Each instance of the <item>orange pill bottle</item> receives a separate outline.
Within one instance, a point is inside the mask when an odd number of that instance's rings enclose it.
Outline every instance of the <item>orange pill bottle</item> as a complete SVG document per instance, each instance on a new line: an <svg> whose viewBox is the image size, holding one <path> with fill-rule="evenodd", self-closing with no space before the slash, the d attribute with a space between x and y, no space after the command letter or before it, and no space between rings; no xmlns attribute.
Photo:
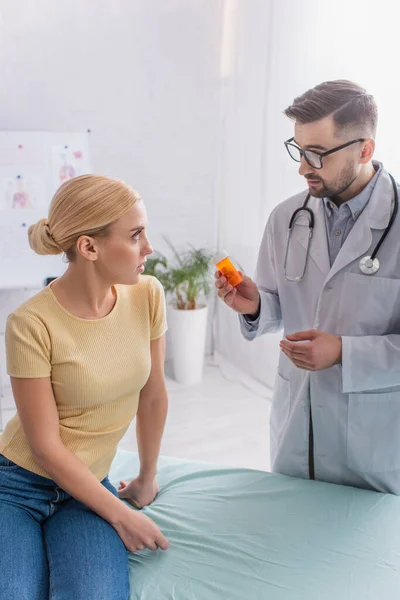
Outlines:
<svg viewBox="0 0 400 600"><path fill-rule="evenodd" d="M225 251L221 251L223 252L218 253L213 262L218 270L224 275L230 284L234 287L243 281L243 278L232 262L228 255Z"/></svg>

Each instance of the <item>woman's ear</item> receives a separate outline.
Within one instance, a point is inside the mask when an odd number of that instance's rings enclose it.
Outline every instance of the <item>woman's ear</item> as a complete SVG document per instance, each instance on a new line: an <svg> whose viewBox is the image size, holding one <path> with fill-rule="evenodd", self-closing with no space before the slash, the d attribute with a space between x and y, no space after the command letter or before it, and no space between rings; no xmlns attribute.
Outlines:
<svg viewBox="0 0 400 600"><path fill-rule="evenodd" d="M78 252L86 259L90 261L94 261L98 259L98 247L97 243L95 239L89 236L84 235L79 237L76 243L76 247Z"/></svg>

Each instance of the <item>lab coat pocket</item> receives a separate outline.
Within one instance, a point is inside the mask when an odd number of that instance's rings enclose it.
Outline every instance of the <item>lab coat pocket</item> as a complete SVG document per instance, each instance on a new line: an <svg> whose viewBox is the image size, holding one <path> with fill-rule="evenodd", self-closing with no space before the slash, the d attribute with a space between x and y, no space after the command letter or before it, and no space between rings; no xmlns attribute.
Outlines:
<svg viewBox="0 0 400 600"><path fill-rule="evenodd" d="M343 278L338 309L338 330L335 332L339 335L383 335L393 332L393 323L396 323L400 301L400 280L383 277L363 275L346 271Z"/></svg>
<svg viewBox="0 0 400 600"><path fill-rule="evenodd" d="M270 420L271 451L272 457L274 457L279 447L288 421L290 408L290 382L278 373L277 374L275 381L273 400L272 404Z"/></svg>
<svg viewBox="0 0 400 600"><path fill-rule="evenodd" d="M390 392L349 394L347 434L347 460L349 468L361 473L381 473L393 470L400 469L400 390Z"/></svg>

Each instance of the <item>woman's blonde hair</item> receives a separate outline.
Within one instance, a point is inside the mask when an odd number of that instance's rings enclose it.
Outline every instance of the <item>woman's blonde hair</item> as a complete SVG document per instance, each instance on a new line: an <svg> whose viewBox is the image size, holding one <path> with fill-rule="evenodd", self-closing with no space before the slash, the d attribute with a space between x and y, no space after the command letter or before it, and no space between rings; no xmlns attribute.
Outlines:
<svg viewBox="0 0 400 600"><path fill-rule="evenodd" d="M74 178L62 184L53 197L49 211L48 219L42 219L28 229L30 247L37 253L42 255L51 254L55 255L63 253L67 255L68 260L73 260L75 256L74 247L79 237L83 235L95 236L108 234L108 226L125 214L140 198L139 194L131 187L122 181L104 176L87 174Z"/></svg>

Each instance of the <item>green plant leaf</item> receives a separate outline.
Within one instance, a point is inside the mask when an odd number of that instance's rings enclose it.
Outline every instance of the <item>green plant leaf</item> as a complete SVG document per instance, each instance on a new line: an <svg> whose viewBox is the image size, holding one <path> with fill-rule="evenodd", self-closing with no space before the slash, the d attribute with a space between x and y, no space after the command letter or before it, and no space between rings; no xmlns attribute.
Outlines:
<svg viewBox="0 0 400 600"><path fill-rule="evenodd" d="M189 243L188 248L179 252L177 248L166 238L164 238L172 252L174 260L172 265L165 256L158 252L147 259L145 273L157 277L162 284L167 294L169 294L176 307L183 310L192 310L197 308L200 295L207 297L210 292L212 276L211 269L211 263L212 253L202 248L198 249Z"/></svg>

